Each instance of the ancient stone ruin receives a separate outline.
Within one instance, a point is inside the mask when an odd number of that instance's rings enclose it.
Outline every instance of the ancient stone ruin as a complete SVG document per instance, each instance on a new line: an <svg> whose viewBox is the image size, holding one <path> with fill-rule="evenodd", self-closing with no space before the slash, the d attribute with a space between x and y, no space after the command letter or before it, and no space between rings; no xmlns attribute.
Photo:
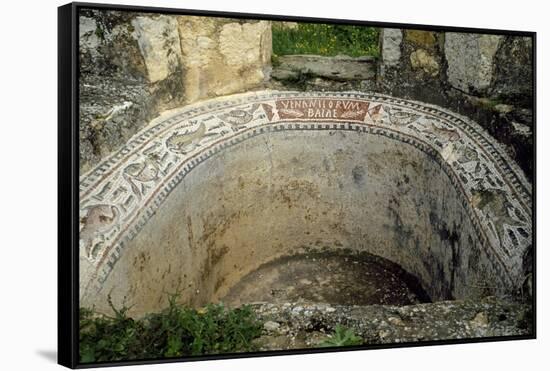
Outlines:
<svg viewBox="0 0 550 371"><path fill-rule="evenodd" d="M520 333L521 314L529 310L510 299L524 294L531 270L533 204L528 159L518 165L514 159L526 154L532 137L523 130L530 116L522 104L486 109L484 116L467 115L476 103L506 89L494 60L505 58L506 48L526 48L503 36L471 36L386 29L381 35L381 60L288 56L277 69L270 66L270 24L266 21L235 21L182 16L110 15L92 13L81 16L82 74L81 84L80 271L80 304L109 312L108 296L117 304L129 305L131 314L138 317L166 306L166 293L181 290L183 301L197 307L220 300L237 304L260 302L258 312L277 317L284 313L320 312L328 323L336 321L333 311L350 323L366 321L350 308L357 305L370 316L389 318L404 303L443 322L450 312L485 331L476 336ZM293 66L304 61L317 76L305 82L308 91L289 90L298 72ZM413 330L430 339L477 335L458 326L445 335L431 328ZM377 341L415 340L419 338L376 325ZM332 266L339 273L325 290L312 288L322 287L320 266ZM380 302L360 301L357 296L378 288L390 296ZM367 266L378 275L379 286L373 288L364 279ZM465 64L457 61L457 52L466 44L473 54ZM504 311L511 314L493 326L486 317ZM472 98L459 109L452 109L459 94ZM503 133L493 117L518 130ZM413 82L426 89L422 96L411 94ZM347 67L340 73L333 73L337 60ZM105 66L101 73L92 72L91 64ZM408 324L412 329L427 319L423 317ZM392 302L390 293L400 292L403 298ZM489 310L487 298L499 298ZM442 101L432 101L438 90ZM398 281L384 289L385 281Z"/></svg>

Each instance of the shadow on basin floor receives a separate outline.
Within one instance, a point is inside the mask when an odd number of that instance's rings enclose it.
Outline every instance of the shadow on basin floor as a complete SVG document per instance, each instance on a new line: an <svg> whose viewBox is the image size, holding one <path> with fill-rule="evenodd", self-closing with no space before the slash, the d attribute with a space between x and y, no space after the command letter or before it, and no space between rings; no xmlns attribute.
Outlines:
<svg viewBox="0 0 550 371"><path fill-rule="evenodd" d="M365 253L353 254L316 252L289 256L276 259L263 265L243 278L234 286L221 301L231 306L237 306L248 303L258 302L281 303L290 302L323 303L345 305L407 305L431 301L429 297L420 286L417 279L404 271L397 265L385 259Z"/></svg>

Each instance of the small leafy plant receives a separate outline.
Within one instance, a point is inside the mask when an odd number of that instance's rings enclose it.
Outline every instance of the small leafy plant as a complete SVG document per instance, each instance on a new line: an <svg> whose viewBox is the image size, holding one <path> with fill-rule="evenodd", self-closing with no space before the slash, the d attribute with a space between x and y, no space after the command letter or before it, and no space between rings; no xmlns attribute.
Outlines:
<svg viewBox="0 0 550 371"><path fill-rule="evenodd" d="M94 313L91 309L80 308L80 359L82 363L186 356L247 351L253 350L252 340L260 336L262 327L249 306L233 309L226 308L221 304L210 304L200 309L192 309L177 303L177 295L171 295L169 299L169 307L159 313L150 314L142 319L135 320L127 316L128 308L116 309L109 300L115 315L111 316Z"/></svg>
<svg viewBox="0 0 550 371"><path fill-rule="evenodd" d="M326 340L319 344L319 346L324 347L333 347L348 346L359 345L363 342L361 338L354 333L352 329L348 329L340 325L337 325L334 332L329 339Z"/></svg>

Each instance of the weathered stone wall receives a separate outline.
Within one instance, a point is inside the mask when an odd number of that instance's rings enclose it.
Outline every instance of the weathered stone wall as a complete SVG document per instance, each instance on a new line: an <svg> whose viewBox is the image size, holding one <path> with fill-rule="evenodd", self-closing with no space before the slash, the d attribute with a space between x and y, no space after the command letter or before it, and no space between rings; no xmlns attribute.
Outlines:
<svg viewBox="0 0 550 371"><path fill-rule="evenodd" d="M419 30L383 29L381 33L381 57L379 68L377 89L395 96L416 99L450 108L456 112L466 115L483 125L495 138L505 145L509 153L531 179L533 171L532 111L533 107L532 87L533 81L531 39L526 37L497 35L427 31Z"/></svg>
<svg viewBox="0 0 550 371"><path fill-rule="evenodd" d="M411 89L418 85L431 85L441 88L439 92L445 94L449 88L453 89L473 97L481 97L498 101L508 101L520 106L531 104L532 82L531 54L532 50L531 40L525 37L484 34L437 32L409 29L381 29L381 57L379 69L379 77L381 86L401 94L405 93L416 94ZM426 91L426 99L449 99L445 97L432 96L436 92Z"/></svg>
<svg viewBox="0 0 550 371"><path fill-rule="evenodd" d="M269 76L271 49L271 30L269 21L247 21L206 17L143 14L114 11L97 11L86 10L80 14L80 168L83 173L118 148L149 121L163 111L205 98L229 94L255 88Z"/></svg>
<svg viewBox="0 0 550 371"><path fill-rule="evenodd" d="M280 57L271 75L271 22L205 17L142 14L108 11L83 11L80 18L81 115L80 136L80 163L82 173L110 154L146 123L162 111L203 99L264 87L287 89L331 91L339 90L377 91L400 97L415 99L443 106L470 117L481 124L506 147L512 158L517 161L531 180L533 170L532 157L532 46L529 37L425 31L421 30L383 29L380 36L381 58L377 61L372 58L297 56Z"/></svg>

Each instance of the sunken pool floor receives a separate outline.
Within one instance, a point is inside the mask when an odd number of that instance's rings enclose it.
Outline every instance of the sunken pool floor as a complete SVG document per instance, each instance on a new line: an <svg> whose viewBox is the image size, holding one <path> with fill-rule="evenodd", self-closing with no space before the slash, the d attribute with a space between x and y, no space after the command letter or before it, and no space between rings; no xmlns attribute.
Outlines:
<svg viewBox="0 0 550 371"><path fill-rule="evenodd" d="M281 303L323 303L339 305L407 305L427 302L431 300L421 287L416 278L406 272L397 265L385 259L367 253L349 254L334 252L322 252L281 257L263 265L240 280L221 301L233 307L256 302Z"/></svg>

